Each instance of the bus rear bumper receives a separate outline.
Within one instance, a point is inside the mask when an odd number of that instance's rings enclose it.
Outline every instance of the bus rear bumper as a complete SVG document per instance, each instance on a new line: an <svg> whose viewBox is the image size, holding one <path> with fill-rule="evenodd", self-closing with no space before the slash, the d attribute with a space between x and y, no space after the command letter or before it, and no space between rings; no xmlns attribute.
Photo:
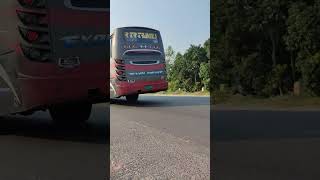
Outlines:
<svg viewBox="0 0 320 180"><path fill-rule="evenodd" d="M117 85L117 95L120 96L124 96L134 94L154 93L156 92L168 90L168 82L163 80L159 80L161 81L155 81L141 82L137 82L133 83L123 82Z"/></svg>
<svg viewBox="0 0 320 180"><path fill-rule="evenodd" d="M22 59L21 62L21 70L17 73L22 104L23 109L27 110L36 108L45 108L52 105L66 103L70 102L89 101L93 104L102 101L106 102L109 98L108 70L109 66L108 62L104 62L84 63L77 67L73 68L61 68L57 65L53 63L39 63Z"/></svg>
<svg viewBox="0 0 320 180"><path fill-rule="evenodd" d="M29 78L20 80L22 84L21 89L23 100L23 106L27 109L38 107L43 107L58 104L70 102L84 101L92 103L106 102L109 97L109 93L107 85L107 77L96 77L92 76L90 77L61 77L51 78L37 79Z"/></svg>

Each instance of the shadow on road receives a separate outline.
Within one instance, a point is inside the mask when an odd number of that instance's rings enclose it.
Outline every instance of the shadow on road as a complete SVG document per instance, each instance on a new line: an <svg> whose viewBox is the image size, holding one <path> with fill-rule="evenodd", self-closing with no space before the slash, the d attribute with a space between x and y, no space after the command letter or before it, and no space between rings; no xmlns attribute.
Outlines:
<svg viewBox="0 0 320 180"><path fill-rule="evenodd" d="M256 111L252 110L248 111L241 111L232 110L228 111L212 111L211 124L212 140L217 141L225 141L248 140L266 139L289 138L305 138L320 137L320 111Z"/></svg>
<svg viewBox="0 0 320 180"><path fill-rule="evenodd" d="M32 116L9 116L0 118L0 136L12 135L16 136L20 136L52 140L71 141L76 142L80 142L100 144L104 144L109 143L109 128L108 126L109 114L105 113L99 116L93 115L90 120L86 123L78 124L57 124L52 121L48 113L43 112L39 112ZM98 110L98 112L107 111L104 109ZM99 118L101 119L96 121L95 118Z"/></svg>
<svg viewBox="0 0 320 180"><path fill-rule="evenodd" d="M111 99L111 104L121 105L124 106L145 107L168 107L189 106L193 106L206 105L210 106L210 101L209 97L198 97L180 96L182 97L176 96L149 96L143 95L145 96L140 96L138 102L135 104L128 104L126 100L123 98L115 99Z"/></svg>

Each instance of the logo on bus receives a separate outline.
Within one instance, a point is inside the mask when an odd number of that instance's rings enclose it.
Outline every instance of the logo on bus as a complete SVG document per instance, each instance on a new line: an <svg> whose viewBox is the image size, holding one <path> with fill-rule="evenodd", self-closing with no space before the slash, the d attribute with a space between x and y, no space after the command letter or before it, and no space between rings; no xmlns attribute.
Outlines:
<svg viewBox="0 0 320 180"><path fill-rule="evenodd" d="M129 72L128 74L131 76L144 76L155 75L159 75L164 74L164 71L145 71L147 72L141 71L143 72Z"/></svg>
<svg viewBox="0 0 320 180"><path fill-rule="evenodd" d="M64 42L64 47L68 48L83 47L90 47L103 46L108 44L109 42L109 36L104 34L93 34L91 35L78 35L66 36L60 39L61 40Z"/></svg>

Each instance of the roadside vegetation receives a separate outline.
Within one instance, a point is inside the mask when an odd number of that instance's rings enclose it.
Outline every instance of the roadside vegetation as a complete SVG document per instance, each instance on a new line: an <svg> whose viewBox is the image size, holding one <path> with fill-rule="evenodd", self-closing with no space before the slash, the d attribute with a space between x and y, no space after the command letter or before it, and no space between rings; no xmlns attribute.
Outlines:
<svg viewBox="0 0 320 180"><path fill-rule="evenodd" d="M212 4L211 21L212 37L201 45L191 45L184 53L176 52L170 45L166 50L166 56L169 87L168 91L161 94L207 94L211 93L211 99L214 104L253 105L290 107L297 106L307 106L320 107L320 1L312 0L292 0L284 1L254 0L240 1L232 0L228 1L216 1Z"/></svg>
<svg viewBox="0 0 320 180"><path fill-rule="evenodd" d="M230 1L217 1L212 4L212 9L211 13L212 21L211 57L210 64L211 80L210 87L212 94L212 102L237 105L238 104L255 104L279 106L315 106L320 107L320 15L320 1L312 0L296 0L280 1L258 0L238 1L232 0Z"/></svg>
<svg viewBox="0 0 320 180"><path fill-rule="evenodd" d="M175 95L180 96L178 95L187 96L210 96L210 92L208 91L203 91L191 92L187 92L176 90L178 91L172 91L174 92L168 91L164 91L156 93L158 95Z"/></svg>
<svg viewBox="0 0 320 180"><path fill-rule="evenodd" d="M308 96L298 96L288 95L268 97L269 98L250 95L245 96L240 94L233 94L224 92L220 92L214 91L216 92L211 93L211 102L215 105L221 105L229 107L240 107L259 108L259 107L274 108L320 108L320 97Z"/></svg>
<svg viewBox="0 0 320 180"><path fill-rule="evenodd" d="M166 61L169 85L169 90L164 93L171 94L209 94L210 82L210 67L209 63L210 55L210 41L209 39L202 45L192 45L187 49L185 53L175 52L173 48L170 45L166 50Z"/></svg>

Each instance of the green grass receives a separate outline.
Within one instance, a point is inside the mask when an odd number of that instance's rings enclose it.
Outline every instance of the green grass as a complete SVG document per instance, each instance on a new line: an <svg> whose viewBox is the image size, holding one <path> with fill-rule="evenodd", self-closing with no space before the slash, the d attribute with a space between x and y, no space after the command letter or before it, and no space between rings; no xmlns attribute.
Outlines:
<svg viewBox="0 0 320 180"><path fill-rule="evenodd" d="M210 92L208 91L191 92L193 93L189 92L179 91L172 92L168 91L161 91L163 92L159 92L155 94L168 95L183 95L188 96L186 95L195 96L210 96Z"/></svg>
<svg viewBox="0 0 320 180"><path fill-rule="evenodd" d="M283 108L301 108L299 107L306 108L320 108L320 97L316 97L296 96L280 96L268 98L263 98L251 96L232 95L222 94L216 93L215 96L210 98L215 99L214 104L220 104L230 106L234 106L239 107L243 106L256 107L262 107Z"/></svg>
<svg viewBox="0 0 320 180"><path fill-rule="evenodd" d="M268 98L259 97L253 96L231 95L227 92L213 92L210 97L212 102L217 105L222 105L232 107L259 107L282 108L320 108L320 97L298 96L292 96L288 95L284 96L279 96ZM210 92L206 91L202 92L194 92L194 93L179 91L173 92L165 91L163 92L159 92L155 94L168 95L179 95L202 96L210 96Z"/></svg>

